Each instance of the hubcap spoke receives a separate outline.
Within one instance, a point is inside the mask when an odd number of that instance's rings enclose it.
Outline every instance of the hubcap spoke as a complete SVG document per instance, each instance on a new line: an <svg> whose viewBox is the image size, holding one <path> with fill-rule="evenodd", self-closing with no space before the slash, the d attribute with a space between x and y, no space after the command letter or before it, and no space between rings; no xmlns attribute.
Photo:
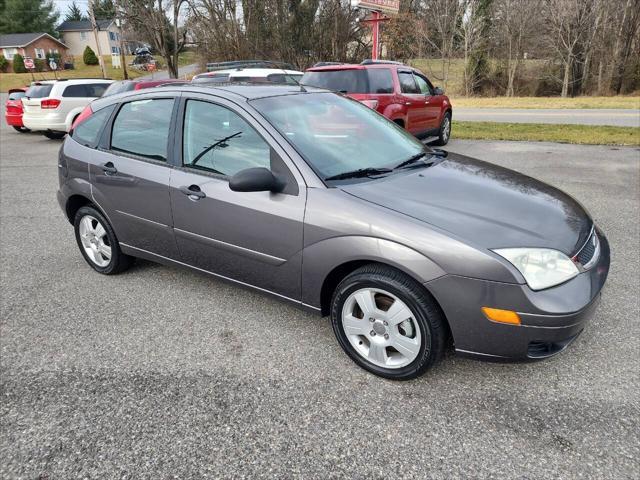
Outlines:
<svg viewBox="0 0 640 480"><path fill-rule="evenodd" d="M365 317L369 317L373 315L377 309L374 297L374 292L370 290L363 290L355 294L356 303L357 302Z"/></svg>
<svg viewBox="0 0 640 480"><path fill-rule="evenodd" d="M420 348L420 344L418 343L417 338L410 338L403 335L399 333L394 333L389 340L391 345L400 353L406 357L412 358L412 359L416 357L418 353Z"/></svg>
<svg viewBox="0 0 640 480"><path fill-rule="evenodd" d="M81 220L78 227L78 231L81 243L87 257L91 262L100 267L105 267L111 262L112 251L111 247L105 243L107 233L103 225L97 219L90 215L85 215Z"/></svg>
<svg viewBox="0 0 640 480"><path fill-rule="evenodd" d="M111 247L108 246L103 243L99 245L99 251L106 259L110 259L111 257Z"/></svg>
<svg viewBox="0 0 640 480"><path fill-rule="evenodd" d="M412 317L410 309L402 302L396 299L387 312L387 320L389 324L395 326Z"/></svg>
<svg viewBox="0 0 640 480"><path fill-rule="evenodd" d="M369 322L366 318L360 319L350 314L344 318L343 322L343 326L344 330L347 335L359 335L366 334Z"/></svg>
<svg viewBox="0 0 640 480"><path fill-rule="evenodd" d="M385 346L375 342L371 342L369 349L368 357L372 362L383 365L386 365L388 358Z"/></svg>
<svg viewBox="0 0 640 480"><path fill-rule="evenodd" d="M97 224L94 230L94 235L95 233L96 237L101 238L106 234L106 232L104 228L101 224L102 223L97 222Z"/></svg>

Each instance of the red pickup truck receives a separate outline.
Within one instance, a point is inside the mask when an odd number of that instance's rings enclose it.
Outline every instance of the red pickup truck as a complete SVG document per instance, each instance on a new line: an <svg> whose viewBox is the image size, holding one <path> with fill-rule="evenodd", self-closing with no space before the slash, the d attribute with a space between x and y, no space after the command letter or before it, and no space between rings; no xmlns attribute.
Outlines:
<svg viewBox="0 0 640 480"><path fill-rule="evenodd" d="M365 104L396 123L419 138L436 137L435 144L444 145L448 142L451 132L452 107L449 99L440 88L434 86L424 74L416 69L398 62L366 60L360 64L347 64L331 63L319 64L306 70L301 82L303 84L327 89L343 93Z"/></svg>

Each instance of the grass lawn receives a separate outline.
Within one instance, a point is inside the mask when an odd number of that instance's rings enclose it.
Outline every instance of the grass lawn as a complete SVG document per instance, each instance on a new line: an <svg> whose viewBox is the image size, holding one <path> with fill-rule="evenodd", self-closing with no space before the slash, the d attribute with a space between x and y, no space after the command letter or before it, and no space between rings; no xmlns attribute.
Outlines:
<svg viewBox="0 0 640 480"><path fill-rule="evenodd" d="M640 146L640 128L634 127L597 126L547 124L524 124L489 122L470 122L454 120L452 130L452 138L457 139L503 140L522 141L543 141L578 144L625 145Z"/></svg>
<svg viewBox="0 0 640 480"><path fill-rule="evenodd" d="M555 108L564 109L640 109L640 96L633 96L589 97L585 96L583 97L566 98L556 97L483 97L456 97L452 98L453 107L470 108L504 108L537 109Z"/></svg>
<svg viewBox="0 0 640 480"><path fill-rule="evenodd" d="M101 78L102 76L100 66L90 66L84 65L81 58L75 57L75 70L67 70L56 72L58 78L73 78L90 77ZM27 85L32 81L32 75L29 73L18 74L14 73L0 73L0 92L5 92L11 88L15 88ZM122 69L113 68L111 62L111 56L103 56L107 70L107 76L115 80L121 80L123 77ZM190 51L186 51L180 54L179 65L182 66L196 62L195 52ZM129 78L136 78L149 73L133 69L127 65L133 60L134 56L126 56L127 68ZM46 71L48 72L34 72L33 77L37 80L49 80L55 78L54 72Z"/></svg>

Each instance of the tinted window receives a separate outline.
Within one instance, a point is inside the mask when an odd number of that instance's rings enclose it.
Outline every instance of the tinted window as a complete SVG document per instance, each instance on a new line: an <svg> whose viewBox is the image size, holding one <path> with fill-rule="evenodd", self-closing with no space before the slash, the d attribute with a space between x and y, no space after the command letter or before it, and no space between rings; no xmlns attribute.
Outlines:
<svg viewBox="0 0 640 480"><path fill-rule="evenodd" d="M167 147L173 103L173 99L148 99L126 103L122 106L115 119L113 124L111 140L111 149L120 151L158 160L166 161L167 155Z"/></svg>
<svg viewBox="0 0 640 480"><path fill-rule="evenodd" d="M414 75L415 80L420 91L420 93L431 95L431 91L428 84L426 79L418 75Z"/></svg>
<svg viewBox="0 0 640 480"><path fill-rule="evenodd" d="M115 82L110 84L102 96L107 96L134 90L135 86L135 83L130 81L121 81Z"/></svg>
<svg viewBox="0 0 640 480"><path fill-rule="evenodd" d="M413 74L408 72L398 72L401 89L402 93L417 94L421 93L419 89L415 82Z"/></svg>
<svg viewBox="0 0 640 480"><path fill-rule="evenodd" d="M86 146L93 147L98 143L99 137L108 118L115 107L115 105L111 105L94 113L75 128L72 133L72 138L78 142Z"/></svg>
<svg viewBox="0 0 640 480"><path fill-rule="evenodd" d="M367 70L369 82L369 92L375 94L380 94L393 93L394 89L393 85L392 74L389 69L375 68Z"/></svg>
<svg viewBox="0 0 640 480"><path fill-rule="evenodd" d="M8 100L17 100L22 98L25 96L25 92L23 91L17 91L15 92L11 92L8 97Z"/></svg>
<svg viewBox="0 0 640 480"><path fill-rule="evenodd" d="M302 79L302 75L297 75L281 73L275 74L270 74L266 77L268 81L272 83L296 85L296 84L300 83L301 79Z"/></svg>
<svg viewBox="0 0 640 480"><path fill-rule="evenodd" d="M411 135L371 109L358 102L330 93L316 93L312 94L269 97L250 101L274 127L278 129L315 170L324 178L338 174L363 168L393 167L424 150L424 146ZM365 177L354 181L368 181Z"/></svg>
<svg viewBox="0 0 640 480"><path fill-rule="evenodd" d="M343 70L311 71L304 74L302 80L303 84L340 92L353 93L368 93L368 82L367 71L363 69L356 69L352 70Z"/></svg>
<svg viewBox="0 0 640 480"><path fill-rule="evenodd" d="M185 166L202 169L214 173L230 176L246 168L259 167L270 168L270 147L249 124L233 111L221 106L201 101L189 100L186 106L184 121L183 148L183 162Z"/></svg>
<svg viewBox="0 0 640 480"><path fill-rule="evenodd" d="M210 75L198 77L193 77L192 83L196 84L201 83L223 83L229 81L229 74L217 74L215 75Z"/></svg>
<svg viewBox="0 0 640 480"><path fill-rule="evenodd" d="M109 85L110 84L102 83L97 83L93 84L87 84L85 85L88 95L88 97L101 97L104 93Z"/></svg>
<svg viewBox="0 0 640 480"><path fill-rule="evenodd" d="M47 97L50 93L52 89L53 85L51 84L45 84L41 85L36 85L29 87L26 93L26 97L33 98L42 98Z"/></svg>
<svg viewBox="0 0 640 480"><path fill-rule="evenodd" d="M80 84L76 85L70 85L65 88L62 95L64 97L87 97L87 91L84 84Z"/></svg>

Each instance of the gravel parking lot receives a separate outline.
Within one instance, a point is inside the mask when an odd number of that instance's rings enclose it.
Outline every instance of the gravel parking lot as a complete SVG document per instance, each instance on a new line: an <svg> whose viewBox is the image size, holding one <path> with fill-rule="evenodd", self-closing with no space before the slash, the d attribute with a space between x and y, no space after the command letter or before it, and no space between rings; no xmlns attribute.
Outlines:
<svg viewBox="0 0 640 480"><path fill-rule="evenodd" d="M449 149L517 169L568 191L585 205L609 237L613 255L611 272L598 313L581 337L563 355L535 364L494 364L448 356L438 367L415 381L400 383L382 380L358 368L341 352L327 321L265 296L189 271L142 262L123 275L108 278L94 273L80 256L70 227L55 201L57 142L35 134L18 134L3 124L0 130L1 389L0 477L8 479L127 478L599 478L637 478L640 474L639 307L639 194L640 149L531 143L452 141Z"/></svg>

